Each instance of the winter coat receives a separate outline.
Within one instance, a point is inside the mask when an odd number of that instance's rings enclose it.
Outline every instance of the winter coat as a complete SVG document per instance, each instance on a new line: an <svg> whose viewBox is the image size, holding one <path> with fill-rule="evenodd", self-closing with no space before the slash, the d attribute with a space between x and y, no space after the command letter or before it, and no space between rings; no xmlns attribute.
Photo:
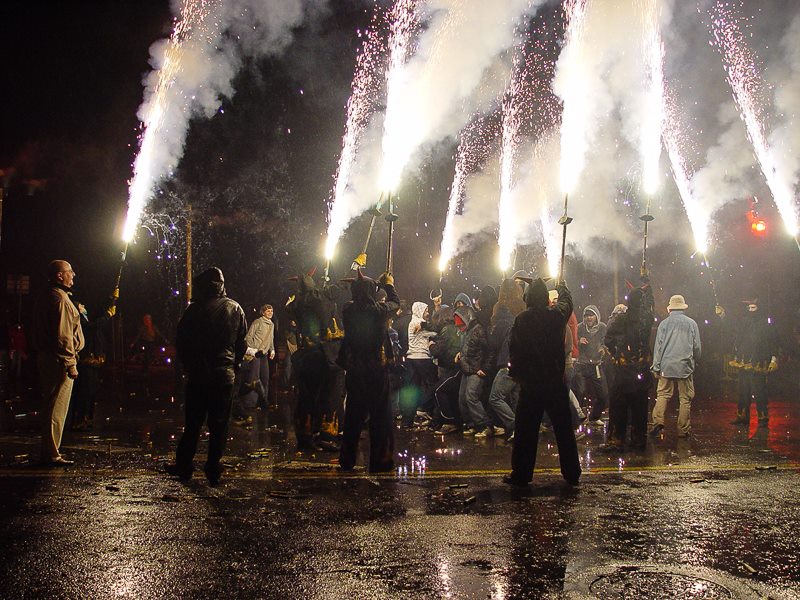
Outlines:
<svg viewBox="0 0 800 600"><path fill-rule="evenodd" d="M601 361L601 349L606 334L607 328L606 324L601 322L599 309L594 305L588 305L583 313L589 312L593 313L597 319L597 323L593 328L589 329L584 320L578 326L577 332L579 353L578 360L578 364L599 364ZM586 338L589 344L580 344L580 338Z"/></svg>
<svg viewBox="0 0 800 600"><path fill-rule="evenodd" d="M570 316L567 324L572 338L571 351L571 357L573 361L579 359L579 348L578 327L578 323L577 318L574 311Z"/></svg>
<svg viewBox="0 0 800 600"><path fill-rule="evenodd" d="M565 327L573 306L571 294L563 283L558 286L559 298L555 305L549 306L549 297L546 286L541 280L537 280L528 286L525 297L528 308L517 317L512 328L509 346L510 376L524 385L553 389L564 385L565 357Z"/></svg>
<svg viewBox="0 0 800 600"><path fill-rule="evenodd" d="M479 371L489 373L491 366L486 329L476 317L474 311L468 307L462 307L455 312L464 322L467 326L462 338L461 354L459 364L462 373L469 375L475 374Z"/></svg>
<svg viewBox="0 0 800 600"><path fill-rule="evenodd" d="M189 379L232 384L235 378L235 374L246 350L245 338L247 327L244 312L238 303L226 296L222 273L219 269L213 268L195 277L193 283L193 299L178 323L176 339L176 351Z"/></svg>
<svg viewBox="0 0 800 600"><path fill-rule="evenodd" d="M425 329L426 323L423 318L428 307L426 303L420 302L414 302L412 306L412 317L408 327L408 348L406 354L406 358L411 359L430 359L431 355L429 347L431 340L436 334L436 332Z"/></svg>
<svg viewBox="0 0 800 600"><path fill-rule="evenodd" d="M260 316L252 322L247 332L245 339L248 347L267 354L274 351L274 324L272 320L262 316Z"/></svg>
<svg viewBox="0 0 800 600"><path fill-rule="evenodd" d="M315 282L311 276L306 275L299 279L297 293L286 306L288 317L296 323L298 335L298 348L312 347L321 343L326 337L327 329L334 314L335 306L330 291L317 289Z"/></svg>
<svg viewBox="0 0 800 600"><path fill-rule="evenodd" d="M468 307L472 308L472 301L468 294L462 292L457 295L454 300L454 305L460 301L464 303Z"/></svg>
<svg viewBox="0 0 800 600"><path fill-rule="evenodd" d="M686 379L695 371L695 363L701 356L701 345L699 329L695 321L679 310L674 310L659 324L656 337L652 370L668 378Z"/></svg>
<svg viewBox="0 0 800 600"><path fill-rule="evenodd" d="M461 333L456 326L452 318L453 312L449 307L443 309L439 312L448 311L450 317L442 317L446 320L435 338L430 348L431 354L438 362L439 367L449 371L452 371L459 367L455 363L455 357L460 352L462 343Z"/></svg>
<svg viewBox="0 0 800 600"><path fill-rule="evenodd" d="M388 334L388 319L399 307L399 298L393 285L380 284L387 294L387 301L382 303L376 301L377 284L369 278L359 278L352 282L351 287L353 299L343 307L342 315L345 332L337 362L343 369L376 368L383 368L394 359L387 354L391 351Z"/></svg>
<svg viewBox="0 0 800 600"><path fill-rule="evenodd" d="M80 314L69 297L67 289L59 285L52 285L36 303L34 308L33 329L33 346L35 350L55 355L64 369L76 366L79 352L84 348L85 340L80 321Z"/></svg>
<svg viewBox="0 0 800 600"><path fill-rule="evenodd" d="M411 312L407 312L395 318L393 325L398 333L400 347L402 352L402 356L405 356L409 347L409 341L408 336L409 324L413 316Z"/></svg>
<svg viewBox="0 0 800 600"><path fill-rule="evenodd" d="M505 306L501 306L494 313L489 335L489 346L492 359L492 364L498 369L507 367L509 360L509 346L511 331L515 320L514 316L509 308Z"/></svg>
<svg viewBox="0 0 800 600"><path fill-rule="evenodd" d="M491 286L485 286L481 291L479 295L478 302L479 307L476 311L476 315L487 332L489 331L493 314L493 310L498 301L498 295L496 290Z"/></svg>
<svg viewBox="0 0 800 600"><path fill-rule="evenodd" d="M735 352L737 360L744 364L749 364L758 369L765 369L769 366L772 356L776 355L776 335L774 329L769 323L766 317L762 316L759 311L753 312L748 312L740 323L735 344Z"/></svg>

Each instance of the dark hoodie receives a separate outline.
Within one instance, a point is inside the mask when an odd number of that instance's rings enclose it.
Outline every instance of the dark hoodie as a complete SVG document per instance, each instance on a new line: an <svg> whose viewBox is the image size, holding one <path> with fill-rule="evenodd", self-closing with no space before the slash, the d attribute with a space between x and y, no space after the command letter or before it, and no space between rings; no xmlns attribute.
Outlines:
<svg viewBox="0 0 800 600"><path fill-rule="evenodd" d="M481 291L479 295L478 302L477 316L484 328L488 332L490 326L494 308L498 301L498 295L496 290L491 286L485 286Z"/></svg>
<svg viewBox="0 0 800 600"><path fill-rule="evenodd" d="M459 363L462 373L469 375L475 374L480 370L488 373L491 367L486 330L477 317L473 309L465 306L456 310L455 315L464 323L465 329L462 340L461 355Z"/></svg>
<svg viewBox="0 0 800 600"><path fill-rule="evenodd" d="M245 336L247 329L245 315L239 304L226 296L223 275L220 269L213 267L196 276L193 281L193 295L191 303L184 313L177 327L176 346L177 354L190 379L232 384L239 364L246 350Z"/></svg>
<svg viewBox="0 0 800 600"><path fill-rule="evenodd" d="M512 328L509 345L510 375L516 380L527 386L540 386L551 389L564 385L565 355L564 349L565 327L573 308L571 294L563 282L558 286L559 298L555 305L549 306L549 296L546 284L542 279L536 279L526 288L524 299L528 308L517 317Z"/></svg>
<svg viewBox="0 0 800 600"><path fill-rule="evenodd" d="M430 348L430 352L433 357L438 360L438 366L448 371L456 369L455 358L461 348L461 335L454 322L454 312L452 308L446 305L441 307L440 311L441 327Z"/></svg>
<svg viewBox="0 0 800 600"><path fill-rule="evenodd" d="M317 288L312 276L304 275L298 279L298 290L296 296L286 307L289 318L295 322L299 333L298 343L301 348L318 345L325 337L327 329L334 312L334 304L329 295Z"/></svg>
<svg viewBox="0 0 800 600"><path fill-rule="evenodd" d="M757 369L762 370L768 367L772 356L777 354L776 333L760 309L753 312L747 312L739 325L736 337L736 356L742 363L751 364Z"/></svg>
<svg viewBox="0 0 800 600"><path fill-rule="evenodd" d="M578 363L599 364L601 361L601 350L606 334L607 328L606 324L601 322L599 309L594 305L588 305L584 310L584 319L578 326L578 338L587 338L588 344L579 344L579 352ZM585 322L585 316L588 312L596 316L596 323L594 327L588 328Z"/></svg>
<svg viewBox="0 0 800 600"><path fill-rule="evenodd" d="M351 283L352 300L344 305L343 312L343 323L345 332L339 357L338 364L347 370L358 367L375 368L385 366L393 358L386 355L388 338L388 319L399 307L399 298L393 285L379 284L388 296L386 302L379 303L376 299L378 284L371 278L360 276Z"/></svg>

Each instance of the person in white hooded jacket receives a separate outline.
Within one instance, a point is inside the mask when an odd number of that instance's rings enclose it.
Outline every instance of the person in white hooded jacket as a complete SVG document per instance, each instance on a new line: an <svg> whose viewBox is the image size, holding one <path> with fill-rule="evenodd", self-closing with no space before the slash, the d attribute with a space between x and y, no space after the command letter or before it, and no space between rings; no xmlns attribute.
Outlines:
<svg viewBox="0 0 800 600"><path fill-rule="evenodd" d="M437 378L437 371L430 352L430 343L437 333L426 328L429 315L428 305L423 302L414 302L412 306L412 318L408 327L408 350L406 354L406 364L409 369L413 393L407 394L401 403L402 423L403 427L412 427L418 409L429 414L433 404L433 394Z"/></svg>

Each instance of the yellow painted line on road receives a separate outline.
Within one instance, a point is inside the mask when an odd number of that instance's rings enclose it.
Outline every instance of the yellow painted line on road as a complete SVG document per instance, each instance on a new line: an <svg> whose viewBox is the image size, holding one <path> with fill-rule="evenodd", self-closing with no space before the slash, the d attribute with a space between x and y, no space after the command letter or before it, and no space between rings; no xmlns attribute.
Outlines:
<svg viewBox="0 0 800 600"><path fill-rule="evenodd" d="M400 482L423 482L430 479L461 478L495 478L508 474L511 469L486 469L428 470L423 474L400 474L395 471L388 473L370 473L363 471L343 473L332 467L328 470L284 470L271 467L255 471L226 471L225 478L234 479L272 480L277 479L370 479L393 480ZM800 463L709 465L660 465L611 467L595 467L583 471L582 477L613 474L658 473L688 473L743 472L763 470L767 472L767 467L775 467L774 471L786 472L800 469ZM18 468L0 468L0 478L48 477L53 478L71 478L97 476L107 477L150 476L166 477L163 472L150 469L123 469L105 468L95 469L83 467L56 468L48 469L22 466ZM560 468L536 468L535 475L560 475ZM200 472L197 477L203 478Z"/></svg>

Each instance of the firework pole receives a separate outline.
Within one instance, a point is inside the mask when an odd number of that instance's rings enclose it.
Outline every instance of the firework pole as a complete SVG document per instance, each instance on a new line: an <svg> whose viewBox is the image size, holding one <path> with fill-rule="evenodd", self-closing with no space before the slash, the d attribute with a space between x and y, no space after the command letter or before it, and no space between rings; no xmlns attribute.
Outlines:
<svg viewBox="0 0 800 600"><path fill-rule="evenodd" d="M568 216L568 193L566 193L564 201L564 213L558 222L563 227L562 236L561 254L557 284L563 282L565 255L566 247L567 227L573 220L573 218Z"/></svg>
<svg viewBox="0 0 800 600"><path fill-rule="evenodd" d="M643 247L642 258L642 262L640 270L640 277L645 284L649 278L649 275L647 265L647 254L648 228L649 222L653 221L654 217L650 213L650 208L651 200L648 195L646 210L644 215L640 216L640 220L644 222Z"/></svg>
<svg viewBox="0 0 800 600"><path fill-rule="evenodd" d="M382 214L379 210L383 203L384 193L381 193L379 200L376 206L371 209L370 212L372 216L365 241L360 254L355 258L351 266L351 270L355 270L366 267L367 263L367 254L369 245L377 218Z"/></svg>
<svg viewBox="0 0 800 600"><path fill-rule="evenodd" d="M393 244L394 224L398 217L393 211L393 199L390 192L388 195L388 209L385 218L389 225L387 248L386 271L390 273L392 272L393 264Z"/></svg>

